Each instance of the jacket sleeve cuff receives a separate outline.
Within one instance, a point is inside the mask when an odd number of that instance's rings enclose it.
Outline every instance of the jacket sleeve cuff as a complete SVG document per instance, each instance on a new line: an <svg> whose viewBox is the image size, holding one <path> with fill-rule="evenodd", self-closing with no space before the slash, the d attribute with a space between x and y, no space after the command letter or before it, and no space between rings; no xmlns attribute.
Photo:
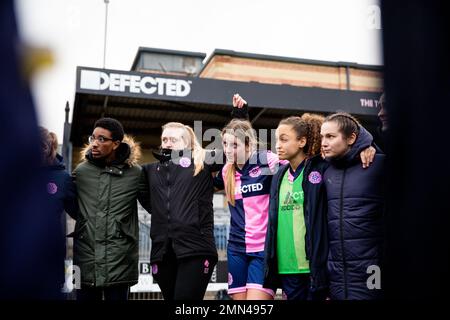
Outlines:
<svg viewBox="0 0 450 320"><path fill-rule="evenodd" d="M233 107L231 113L231 118L234 119L240 119L249 120L249 109L248 104L246 104L241 108Z"/></svg>

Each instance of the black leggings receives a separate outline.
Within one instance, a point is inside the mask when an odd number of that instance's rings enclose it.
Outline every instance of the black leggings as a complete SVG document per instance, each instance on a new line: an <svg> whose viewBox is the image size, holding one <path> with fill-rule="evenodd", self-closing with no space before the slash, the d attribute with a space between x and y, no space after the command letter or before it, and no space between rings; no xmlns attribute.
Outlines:
<svg viewBox="0 0 450 320"><path fill-rule="evenodd" d="M128 300L129 290L129 285L114 285L109 287L89 287L85 286L81 289L77 291L77 301L97 301L101 300L112 301L124 301Z"/></svg>
<svg viewBox="0 0 450 320"><path fill-rule="evenodd" d="M217 257L211 256L196 256L177 259L173 250L169 245L168 250L163 257L163 261L152 264L152 269L153 277L157 282L162 292L164 299L169 301L178 300L202 300L204 296L206 289L214 268L217 262Z"/></svg>

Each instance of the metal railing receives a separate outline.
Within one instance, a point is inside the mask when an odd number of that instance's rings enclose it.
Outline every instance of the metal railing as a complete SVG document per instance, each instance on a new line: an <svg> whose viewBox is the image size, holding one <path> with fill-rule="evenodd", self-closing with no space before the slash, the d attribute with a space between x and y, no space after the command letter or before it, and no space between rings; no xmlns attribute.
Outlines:
<svg viewBox="0 0 450 320"><path fill-rule="evenodd" d="M150 259L151 246L150 229L150 225L147 224L140 221L139 224L139 261L149 261ZM226 260L226 255L228 239L229 231L230 227L229 224L215 224L214 227L214 233L215 241L219 256L219 260Z"/></svg>

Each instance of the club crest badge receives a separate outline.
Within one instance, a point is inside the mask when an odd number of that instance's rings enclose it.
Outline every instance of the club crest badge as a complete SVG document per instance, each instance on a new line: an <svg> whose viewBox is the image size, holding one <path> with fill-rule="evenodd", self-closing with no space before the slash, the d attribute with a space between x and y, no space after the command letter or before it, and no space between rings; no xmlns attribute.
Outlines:
<svg viewBox="0 0 450 320"><path fill-rule="evenodd" d="M309 182L311 182L313 184L318 184L322 181L322 177L320 173L317 171L313 171L309 174L308 178Z"/></svg>

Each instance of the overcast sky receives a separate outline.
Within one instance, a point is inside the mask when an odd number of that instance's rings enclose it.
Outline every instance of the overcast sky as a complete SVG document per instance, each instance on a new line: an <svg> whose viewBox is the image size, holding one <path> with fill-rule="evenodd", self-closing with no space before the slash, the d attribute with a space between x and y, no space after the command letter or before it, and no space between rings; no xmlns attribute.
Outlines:
<svg viewBox="0 0 450 320"><path fill-rule="evenodd" d="M377 12L378 0L372 0L174 0L110 0L108 8L108 21L106 63L107 69L129 70L139 46L168 49L203 52L209 55L216 48L245 52L330 61L345 61L363 64L382 65L381 31ZM72 110L74 99L76 66L103 67L105 8L104 0L15 0L20 31L24 41L33 45L50 49L55 60L52 66L42 70L34 76L32 86L40 123L56 133L62 142L65 102L69 101Z"/></svg>

